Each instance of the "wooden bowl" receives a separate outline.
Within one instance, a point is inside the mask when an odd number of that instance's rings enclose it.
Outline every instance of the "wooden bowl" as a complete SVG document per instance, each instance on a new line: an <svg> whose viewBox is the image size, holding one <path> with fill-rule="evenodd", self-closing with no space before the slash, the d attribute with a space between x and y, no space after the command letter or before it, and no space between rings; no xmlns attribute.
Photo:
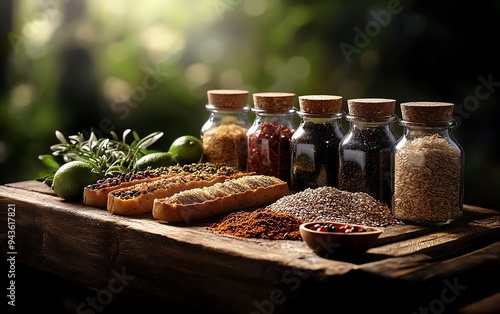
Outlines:
<svg viewBox="0 0 500 314"><path fill-rule="evenodd" d="M353 224L339 223L335 222L315 221L301 224L299 229L302 237L308 246L310 248L318 255L322 257L329 258L339 255L354 254L360 254L364 253L369 249L374 246L383 229L374 227ZM337 231L331 232L313 230L313 226L317 224L323 225L326 224L332 224L337 227ZM342 232L341 229L348 227L363 228L366 231L348 232Z"/></svg>

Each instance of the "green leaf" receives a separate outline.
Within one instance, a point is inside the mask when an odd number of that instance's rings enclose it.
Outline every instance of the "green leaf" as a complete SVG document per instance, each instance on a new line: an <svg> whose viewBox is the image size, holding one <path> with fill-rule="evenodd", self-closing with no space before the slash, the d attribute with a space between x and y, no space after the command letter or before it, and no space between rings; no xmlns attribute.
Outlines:
<svg viewBox="0 0 500 314"><path fill-rule="evenodd" d="M54 156L50 155L40 155L38 158L41 160L43 165L49 169L55 171L59 169L60 165L55 159Z"/></svg>
<svg viewBox="0 0 500 314"><path fill-rule="evenodd" d="M60 131L56 131L56 136L60 143L49 146L53 155L40 155L39 158L45 168L36 179L46 182L51 182L51 177L56 172L60 165L57 161L56 157L61 158L65 162L79 160L91 163L95 172L101 177L107 177L129 172L135 168L135 164L137 160L148 153L147 147L150 146L163 136L163 132L154 132L141 139L138 133L127 128L123 133L120 141L115 132L110 132L110 138L98 138L93 131L87 140L81 132L77 134L65 137ZM128 134L132 134L133 139L131 143L127 143Z"/></svg>
<svg viewBox="0 0 500 314"><path fill-rule="evenodd" d="M143 139L139 141L137 145L139 149L144 149L150 146L155 143L158 139L162 137L164 133L162 132L155 132L147 136Z"/></svg>
<svg viewBox="0 0 500 314"><path fill-rule="evenodd" d="M38 175L35 179L36 181L41 182L45 184L50 187L52 186L53 179L54 175L51 173L44 171L40 171Z"/></svg>
<svg viewBox="0 0 500 314"><path fill-rule="evenodd" d="M124 144L125 142L126 144L126 139L127 135L132 131L130 129L126 129L123 133L122 139Z"/></svg>
<svg viewBox="0 0 500 314"><path fill-rule="evenodd" d="M66 138L64 136L61 131L56 130L55 133L57 139L62 143L67 144Z"/></svg>

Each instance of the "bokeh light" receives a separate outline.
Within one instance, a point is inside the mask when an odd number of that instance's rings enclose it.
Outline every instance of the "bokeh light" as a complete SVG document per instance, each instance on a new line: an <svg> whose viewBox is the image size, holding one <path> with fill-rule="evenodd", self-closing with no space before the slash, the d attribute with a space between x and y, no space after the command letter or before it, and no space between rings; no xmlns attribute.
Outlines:
<svg viewBox="0 0 500 314"><path fill-rule="evenodd" d="M344 112L348 98L373 97L395 98L398 102L416 100L438 100L461 104L480 84L478 77L492 76L494 82L500 81L500 65L497 54L500 7L492 2L474 7L458 6L452 1L433 3L407 2L377 34L366 39L366 45L357 49L349 63L340 46L341 42L354 44L357 29L364 29L375 22L372 12L387 9L387 2L293 1L252 0L177 1L149 0L28 1L13 1L14 12L0 12L1 18L12 14L13 22L5 32L5 53L0 57L6 66L0 81L1 124L4 129L0 138L0 165L4 182L33 179L40 167L37 155L48 153L56 128L72 135L83 130L98 129L100 121L109 120L118 132L126 128L137 129L141 134L161 130L166 133L160 145L168 146L170 140L184 134L198 134L207 114L202 104L206 103L206 90L221 88L247 89L252 92L273 91L293 92L298 95L315 94L336 94L344 97ZM492 90L475 110L469 112L455 132L466 153L466 202L492 207L499 202L494 195L500 188L500 148L495 141L499 135L493 119L498 115L500 91ZM128 106L127 114L118 111L116 106Z"/></svg>

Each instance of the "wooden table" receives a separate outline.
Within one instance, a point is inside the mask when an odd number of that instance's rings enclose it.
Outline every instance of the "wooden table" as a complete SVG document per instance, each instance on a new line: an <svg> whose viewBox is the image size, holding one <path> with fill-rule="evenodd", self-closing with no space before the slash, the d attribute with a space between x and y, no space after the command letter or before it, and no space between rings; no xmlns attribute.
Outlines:
<svg viewBox="0 0 500 314"><path fill-rule="evenodd" d="M32 180L0 186L0 224L3 229L10 224L15 224L14 247L3 247L4 256L8 258L15 253L17 263L58 275L93 289L94 304L85 299L75 308L74 313L96 313L104 310L111 301L138 306L143 312L174 313L179 310L190 312L199 311L218 313L283 313L346 310L355 313L367 310L385 313L442 313L447 312L476 313L480 309L500 309L500 215L497 211L465 205L464 218L448 227L428 228L410 225L388 227L381 236L377 245L362 256L332 260L318 257L301 241L279 241L239 238L210 232L203 224L171 225L157 221L148 214L135 217L115 216L105 210L60 200L47 186Z"/></svg>

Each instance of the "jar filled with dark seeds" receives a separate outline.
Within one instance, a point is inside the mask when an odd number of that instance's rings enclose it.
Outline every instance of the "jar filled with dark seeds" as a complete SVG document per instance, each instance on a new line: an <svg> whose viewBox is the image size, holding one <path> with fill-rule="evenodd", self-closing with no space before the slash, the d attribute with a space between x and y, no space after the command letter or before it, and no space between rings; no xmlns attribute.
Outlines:
<svg viewBox="0 0 500 314"><path fill-rule="evenodd" d="M295 93L285 93L268 92L253 94L254 107L252 110L256 116L254 121L247 133L248 145L248 163L247 170L259 174L274 176L290 183L291 162L290 153L290 141L295 129L293 119L296 114L294 106L295 97Z"/></svg>
<svg viewBox="0 0 500 314"><path fill-rule="evenodd" d="M351 127L339 144L339 188L351 192L362 192L366 193L390 206L391 202L391 161L390 157L391 149L397 140L392 124L398 119L394 113L396 100L379 98L367 98L365 99L348 99L348 106L349 114L345 116Z"/></svg>
<svg viewBox="0 0 500 314"><path fill-rule="evenodd" d="M330 95L310 95L308 96L299 96L299 102L300 110L298 114L301 118L301 122L291 139L291 182L290 187L293 192L303 191L307 188L315 188L323 186L338 187L338 149L339 143L344 134L339 120L344 116L341 111L342 101L342 97Z"/></svg>
<svg viewBox="0 0 500 314"><path fill-rule="evenodd" d="M453 103L431 102L412 102L401 104L402 119L400 123L404 129L403 135L394 147L392 152L393 182L393 189L392 210L395 217L413 223L437 226L448 224L461 217L463 212L463 172L464 154L462 149L453 136L452 129L455 124L453 117Z"/></svg>

